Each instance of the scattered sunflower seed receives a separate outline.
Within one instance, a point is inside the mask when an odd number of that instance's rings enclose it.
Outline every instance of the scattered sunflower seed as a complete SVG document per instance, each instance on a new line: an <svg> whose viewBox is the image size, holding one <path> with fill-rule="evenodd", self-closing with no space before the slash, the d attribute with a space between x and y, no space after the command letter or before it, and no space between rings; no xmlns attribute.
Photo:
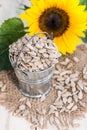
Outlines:
<svg viewBox="0 0 87 130"><path fill-rule="evenodd" d="M79 61L80 60L76 57L73 57L73 59L77 64Z"/></svg>

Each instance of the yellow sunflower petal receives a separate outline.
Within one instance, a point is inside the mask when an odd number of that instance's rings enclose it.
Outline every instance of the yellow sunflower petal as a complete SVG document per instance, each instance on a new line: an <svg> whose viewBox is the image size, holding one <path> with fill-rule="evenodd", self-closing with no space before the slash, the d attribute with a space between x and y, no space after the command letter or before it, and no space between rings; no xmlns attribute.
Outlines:
<svg viewBox="0 0 87 130"><path fill-rule="evenodd" d="M28 20L28 15L26 14L20 14L20 18L22 18L24 20Z"/></svg>
<svg viewBox="0 0 87 130"><path fill-rule="evenodd" d="M31 16L35 16L34 17L37 15L37 17L40 12L40 9L36 7L38 6L32 6L32 8L27 9L25 13ZM33 14L34 15L32 15L32 14Z"/></svg>
<svg viewBox="0 0 87 130"><path fill-rule="evenodd" d="M62 37L57 38L56 36L54 39L54 42L59 52L60 52L65 55L67 51L66 52L67 48L64 42Z"/></svg>
<svg viewBox="0 0 87 130"><path fill-rule="evenodd" d="M37 0L31 0L32 5L37 5Z"/></svg>
<svg viewBox="0 0 87 130"><path fill-rule="evenodd" d="M63 35L63 39L65 44L66 44L67 47L67 52L70 53L70 54L73 53L73 51L75 51L76 47L77 44L81 44L81 40L77 37L75 35L70 35L70 34L69 35L66 34L66 35ZM70 36L69 35L70 35Z"/></svg>
<svg viewBox="0 0 87 130"><path fill-rule="evenodd" d="M32 36L33 35L42 31L38 28L38 22L36 22L32 24L28 30L30 36L31 35Z"/></svg>
<svg viewBox="0 0 87 130"><path fill-rule="evenodd" d="M45 2L44 0L39 0L38 3L38 8L40 9L40 13L44 11L46 9Z"/></svg>

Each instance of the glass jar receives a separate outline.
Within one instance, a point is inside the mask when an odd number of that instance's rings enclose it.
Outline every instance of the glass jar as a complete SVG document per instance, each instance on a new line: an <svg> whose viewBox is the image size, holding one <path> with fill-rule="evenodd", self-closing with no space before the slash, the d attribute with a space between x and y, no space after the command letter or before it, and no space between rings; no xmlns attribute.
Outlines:
<svg viewBox="0 0 87 130"><path fill-rule="evenodd" d="M43 96L41 95L46 94L50 91L52 84L52 76L54 71L54 67L52 66L53 67L49 67L49 68L42 71L35 72L31 72L21 71L20 69L16 68L14 70L16 75L18 79L19 84L18 87L22 94L29 97L33 98L37 98Z"/></svg>
<svg viewBox="0 0 87 130"><path fill-rule="evenodd" d="M40 97L44 94L46 94L50 91L52 84L52 78L54 70L54 66L52 66L42 71L38 71L32 72L20 70L17 65L17 63L19 59L21 53L25 47L29 42L24 45L19 53L18 57L17 57L15 65L13 63L10 57L9 55L9 57L11 64L13 67L19 83L18 87L20 91L21 91L23 95L34 98ZM39 32L41 33L36 34L29 39L29 41L35 37L37 35L42 34L46 34L48 38L51 38L48 33L44 32Z"/></svg>

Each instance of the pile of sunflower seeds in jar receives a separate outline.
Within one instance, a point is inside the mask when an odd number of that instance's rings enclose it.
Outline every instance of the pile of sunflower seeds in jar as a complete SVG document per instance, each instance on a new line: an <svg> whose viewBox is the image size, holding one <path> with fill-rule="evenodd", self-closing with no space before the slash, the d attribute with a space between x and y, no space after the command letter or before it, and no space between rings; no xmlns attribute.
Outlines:
<svg viewBox="0 0 87 130"><path fill-rule="evenodd" d="M9 46L9 54L11 61L11 62L14 67L17 63L17 67L22 70L24 71L25 70L31 72L40 71L48 68L55 65L57 62L58 64L58 56L59 58L61 54L59 53L57 49L54 45L53 41L45 36L41 37L40 38L37 34L36 36L32 38L28 36L29 35L26 35L20 39L16 42ZM31 38L31 40L29 39Z"/></svg>

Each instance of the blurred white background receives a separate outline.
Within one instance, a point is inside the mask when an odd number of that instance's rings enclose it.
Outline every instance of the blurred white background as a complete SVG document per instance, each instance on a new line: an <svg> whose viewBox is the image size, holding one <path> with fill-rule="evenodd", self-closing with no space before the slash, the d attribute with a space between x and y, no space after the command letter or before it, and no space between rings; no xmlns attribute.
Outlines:
<svg viewBox="0 0 87 130"><path fill-rule="evenodd" d="M22 4L30 5L30 4L29 0L0 0L0 24L5 20L8 18L11 18L17 16L17 18L19 14L22 10L19 9L22 7Z"/></svg>

